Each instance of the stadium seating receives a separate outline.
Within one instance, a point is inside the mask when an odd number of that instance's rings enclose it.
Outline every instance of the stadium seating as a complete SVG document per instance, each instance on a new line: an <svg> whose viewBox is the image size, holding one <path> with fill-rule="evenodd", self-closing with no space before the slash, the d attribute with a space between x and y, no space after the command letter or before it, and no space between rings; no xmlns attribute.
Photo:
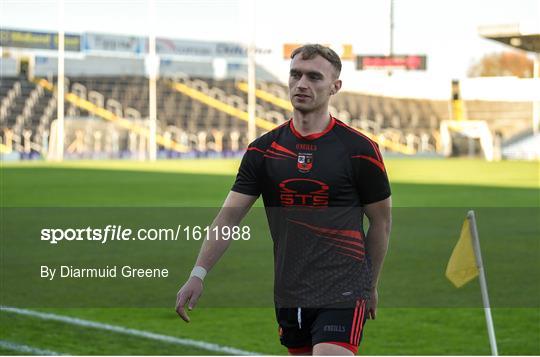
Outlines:
<svg viewBox="0 0 540 357"><path fill-rule="evenodd" d="M484 120L488 122L492 131L499 133L504 139L508 139L523 132L525 130L529 129L531 124L530 119L532 111L532 102L495 102L477 101L465 101L465 104L469 119Z"/></svg>
<svg viewBox="0 0 540 357"><path fill-rule="evenodd" d="M192 149L201 151L212 149L221 152L237 152L247 145L247 123L239 118L204 103L174 89L170 83L182 83L211 98L242 111L247 111L246 93L237 81L202 78L190 78L186 75L179 75L174 78L161 78L157 84L157 102L158 132L171 139L182 142ZM383 140L390 140L403 144L417 152L434 152L438 145L438 132L440 121L449 119L449 102L441 101L387 97L347 92L341 92L332 98L330 110L334 115L353 126L370 132ZM42 145L46 141L52 119L56 117L56 95L41 85L21 77L3 77L0 81L0 123L2 130L2 143L10 144L19 151ZM73 77L66 79L66 91L105 109L120 118L124 118L144 124L143 119L148 117L148 104L149 86L146 77ZM506 138L528 124L529 103L500 103L473 101L466 103L469 118L489 121L490 127ZM291 116L290 108L258 97L255 115L268 123L279 124ZM277 98L288 100L288 90L283 84L259 82L256 88ZM96 116L85 109L67 101L64 109L66 118L83 118ZM67 144L76 137L75 133L67 131ZM265 128L258 128L258 135L265 132Z"/></svg>

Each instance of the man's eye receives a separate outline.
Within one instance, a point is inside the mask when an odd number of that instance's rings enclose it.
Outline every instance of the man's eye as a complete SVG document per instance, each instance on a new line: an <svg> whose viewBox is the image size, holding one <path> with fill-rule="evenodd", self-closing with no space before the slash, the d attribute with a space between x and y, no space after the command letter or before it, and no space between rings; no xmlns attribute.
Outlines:
<svg viewBox="0 0 540 357"><path fill-rule="evenodd" d="M300 76L300 74L298 73L293 72L292 74L291 72L291 77L295 78L299 78Z"/></svg>

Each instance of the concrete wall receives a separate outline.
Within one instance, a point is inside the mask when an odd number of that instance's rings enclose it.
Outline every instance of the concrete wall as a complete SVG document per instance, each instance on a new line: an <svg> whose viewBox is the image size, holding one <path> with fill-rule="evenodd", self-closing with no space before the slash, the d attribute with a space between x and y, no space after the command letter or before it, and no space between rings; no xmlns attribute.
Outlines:
<svg viewBox="0 0 540 357"><path fill-rule="evenodd" d="M8 76L13 77L18 75L17 60L13 58L0 58L0 72L1 76L5 76L6 77Z"/></svg>
<svg viewBox="0 0 540 357"><path fill-rule="evenodd" d="M145 75L145 67L144 60L140 59L126 58L113 58L92 56L88 56L83 59L65 58L65 72L66 76L124 76L130 75L135 76L141 76ZM44 57L39 56L35 58L34 76L48 76L49 74L56 75L57 71L57 58L53 57Z"/></svg>
<svg viewBox="0 0 540 357"><path fill-rule="evenodd" d="M145 60L142 58L87 56L83 59L71 58L65 58L65 76L146 76L146 69ZM171 76L181 72L187 74L192 77L202 77L211 78L215 76L216 72L216 65L221 66L218 70L224 78L247 78L247 65L239 61L230 61L223 59L220 61L199 60L183 61L162 58L160 64L160 74L164 76ZM56 57L35 56L34 76L45 77L57 74L57 61ZM267 81L275 81L277 80L269 71L258 65L257 70L257 78Z"/></svg>

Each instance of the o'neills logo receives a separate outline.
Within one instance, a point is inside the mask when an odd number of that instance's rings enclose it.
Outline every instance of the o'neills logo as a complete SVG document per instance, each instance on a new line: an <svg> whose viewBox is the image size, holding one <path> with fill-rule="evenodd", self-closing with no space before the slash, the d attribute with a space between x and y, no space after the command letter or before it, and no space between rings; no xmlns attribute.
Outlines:
<svg viewBox="0 0 540 357"><path fill-rule="evenodd" d="M297 162L297 166L300 172L302 173L306 173L310 171L312 169L313 165L313 154L311 153L299 153L298 155Z"/></svg>
<svg viewBox="0 0 540 357"><path fill-rule="evenodd" d="M315 151L317 150L317 146L313 144L296 144L296 150L303 151Z"/></svg>
<svg viewBox="0 0 540 357"><path fill-rule="evenodd" d="M279 185L280 189L280 199L282 206L297 206L320 207L327 207L329 200L329 186L323 182L316 180L300 178L293 178L282 181Z"/></svg>
<svg viewBox="0 0 540 357"><path fill-rule="evenodd" d="M345 326L341 325L326 325L323 327L323 331L326 332L344 332L346 331Z"/></svg>

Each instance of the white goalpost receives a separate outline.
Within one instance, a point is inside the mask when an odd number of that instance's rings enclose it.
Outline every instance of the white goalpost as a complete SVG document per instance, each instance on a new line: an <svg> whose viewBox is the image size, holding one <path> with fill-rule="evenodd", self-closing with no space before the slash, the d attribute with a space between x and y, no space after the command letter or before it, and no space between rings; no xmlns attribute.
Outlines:
<svg viewBox="0 0 540 357"><path fill-rule="evenodd" d="M487 161L492 161L500 159L496 153L493 136L486 122L481 120L445 120L440 123L441 148L443 155L449 157L452 153L452 132L459 133L464 136L473 139L479 139L483 154Z"/></svg>

